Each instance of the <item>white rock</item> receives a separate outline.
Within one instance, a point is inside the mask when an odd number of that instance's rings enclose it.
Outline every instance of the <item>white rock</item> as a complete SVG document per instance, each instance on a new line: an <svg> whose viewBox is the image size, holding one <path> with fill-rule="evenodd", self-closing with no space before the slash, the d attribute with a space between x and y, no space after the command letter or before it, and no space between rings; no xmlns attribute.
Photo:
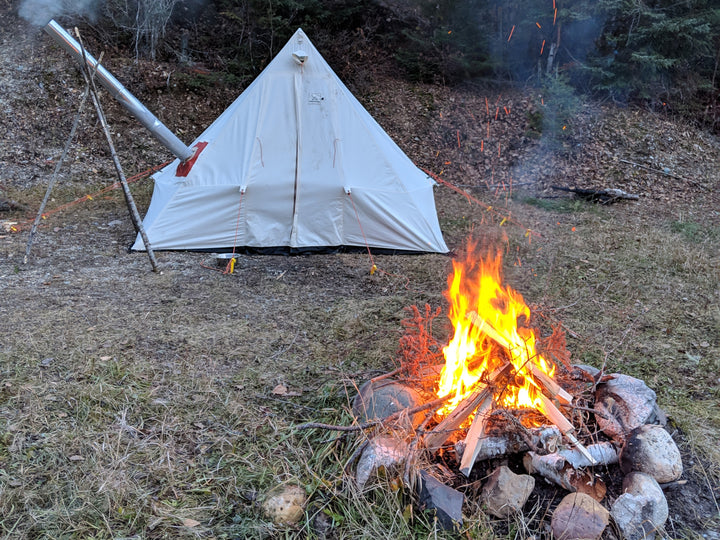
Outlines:
<svg viewBox="0 0 720 540"><path fill-rule="evenodd" d="M624 442L630 431L644 424L664 423L665 415L656 404L656 393L641 380L622 374L612 374L613 379L598 385L595 397L595 408L601 413L595 417L598 424L604 433L618 443Z"/></svg>
<svg viewBox="0 0 720 540"><path fill-rule="evenodd" d="M679 449L669 433L663 427L656 425L644 425L631 432L620 454L620 462L623 472L627 474L634 471L642 472L651 476L659 483L666 483L676 481L681 477L683 470L682 460Z"/></svg>
<svg viewBox="0 0 720 540"><path fill-rule="evenodd" d="M611 508L611 516L622 533L623 539L628 540L654 539L657 531L661 529L668 517L668 505L662 490L654 478L646 474L638 472L634 472L627 475L623 482L624 493L614 502Z"/></svg>

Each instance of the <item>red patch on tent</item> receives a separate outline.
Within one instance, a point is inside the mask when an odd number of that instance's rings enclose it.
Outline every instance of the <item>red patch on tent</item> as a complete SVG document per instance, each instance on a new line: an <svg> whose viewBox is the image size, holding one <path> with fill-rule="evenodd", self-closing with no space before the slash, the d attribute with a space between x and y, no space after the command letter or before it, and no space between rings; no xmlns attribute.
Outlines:
<svg viewBox="0 0 720 540"><path fill-rule="evenodd" d="M198 142L195 146L194 144L195 151L191 157L185 161L180 163L177 168L176 173L176 177L186 177L191 170L200 154L205 148L209 144L206 142Z"/></svg>

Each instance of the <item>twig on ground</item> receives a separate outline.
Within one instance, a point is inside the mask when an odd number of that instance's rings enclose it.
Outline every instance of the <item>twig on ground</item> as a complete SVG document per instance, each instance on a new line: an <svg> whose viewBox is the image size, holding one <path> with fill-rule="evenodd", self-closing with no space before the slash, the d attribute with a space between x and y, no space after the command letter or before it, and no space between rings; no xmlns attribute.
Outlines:
<svg viewBox="0 0 720 540"><path fill-rule="evenodd" d="M639 163L628 160L623 159L619 159L620 162L628 164L645 169L646 170L660 174L683 181L700 188L707 191L707 187L695 181L682 177L670 173L663 170L655 169Z"/></svg>
<svg viewBox="0 0 720 540"><path fill-rule="evenodd" d="M438 407L448 400L452 396L448 395L412 408L406 408L396 412L384 418L371 421L365 423L352 426L345 426L335 425L313 422L306 423L295 426L295 429L301 430L304 429L323 429L335 431L345 431L349 432L356 431L360 431L371 428L377 425L386 423L394 420L403 414L413 414Z"/></svg>

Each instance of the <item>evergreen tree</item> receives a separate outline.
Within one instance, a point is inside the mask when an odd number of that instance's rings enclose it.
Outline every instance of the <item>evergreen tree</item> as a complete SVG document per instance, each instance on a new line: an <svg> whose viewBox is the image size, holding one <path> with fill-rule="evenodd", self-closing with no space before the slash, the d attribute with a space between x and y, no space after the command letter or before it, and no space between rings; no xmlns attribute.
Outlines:
<svg viewBox="0 0 720 540"><path fill-rule="evenodd" d="M675 99L687 99L713 87L713 73L716 68L716 54L720 32L720 9L711 0L600 0L599 5L607 17L602 35L588 67L595 88L607 92L617 100L641 99L660 104Z"/></svg>

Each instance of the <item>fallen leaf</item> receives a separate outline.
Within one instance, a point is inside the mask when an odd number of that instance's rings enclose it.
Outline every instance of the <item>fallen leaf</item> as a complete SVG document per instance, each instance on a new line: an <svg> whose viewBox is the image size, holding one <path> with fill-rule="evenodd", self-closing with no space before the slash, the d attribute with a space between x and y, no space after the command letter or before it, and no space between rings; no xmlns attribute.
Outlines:
<svg viewBox="0 0 720 540"><path fill-rule="evenodd" d="M283 396L287 395L288 391L287 387L281 384L279 384L272 390L272 394L277 395L281 395Z"/></svg>
<svg viewBox="0 0 720 540"><path fill-rule="evenodd" d="M200 522L190 518L185 518L183 519L182 520L182 524L187 527L195 527L201 524L200 523Z"/></svg>
<svg viewBox="0 0 720 540"><path fill-rule="evenodd" d="M83 456L77 455L73 455L68 458L71 461L84 461L85 458Z"/></svg>

